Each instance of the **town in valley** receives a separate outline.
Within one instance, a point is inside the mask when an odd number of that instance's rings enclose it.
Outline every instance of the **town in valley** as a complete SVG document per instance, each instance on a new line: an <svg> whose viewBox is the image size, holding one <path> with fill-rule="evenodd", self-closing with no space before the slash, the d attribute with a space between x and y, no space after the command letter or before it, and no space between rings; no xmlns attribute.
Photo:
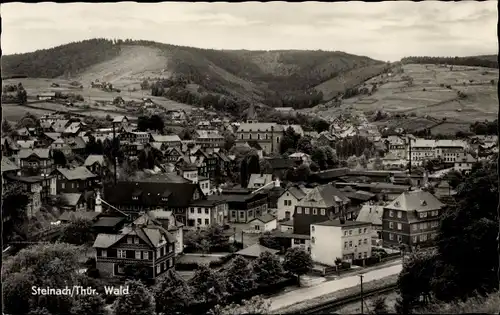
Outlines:
<svg viewBox="0 0 500 315"><path fill-rule="evenodd" d="M163 43L169 40L107 39L98 36L31 52L4 54L2 61L2 246L4 314L159 314L289 314L294 313L387 314L477 312L500 312L498 234L498 56L490 53L461 54L448 50L440 54L404 53L390 61L331 50L204 49ZM436 11L469 7L498 17L489 3L440 3L404 3L395 5ZM132 4L85 4L89 6L122 6L133 14ZM7 4L13 17L20 4ZM348 3L314 4L346 8ZM271 2L248 7L272 8ZM248 4L225 4L227 9ZM184 4L156 4L180 8Z"/></svg>

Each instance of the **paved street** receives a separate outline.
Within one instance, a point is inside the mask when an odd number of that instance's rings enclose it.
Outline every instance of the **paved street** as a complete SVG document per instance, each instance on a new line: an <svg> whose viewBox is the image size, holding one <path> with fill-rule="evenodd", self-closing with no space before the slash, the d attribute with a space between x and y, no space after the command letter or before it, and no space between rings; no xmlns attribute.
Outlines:
<svg viewBox="0 0 500 315"><path fill-rule="evenodd" d="M270 310L272 311L295 304L302 301L319 297L329 293L348 288L358 286L360 282L358 275L354 275L335 280L324 282L316 286L294 290L271 298L271 306ZM402 264L399 262L396 264L364 273L364 283L380 279L397 274L402 271Z"/></svg>

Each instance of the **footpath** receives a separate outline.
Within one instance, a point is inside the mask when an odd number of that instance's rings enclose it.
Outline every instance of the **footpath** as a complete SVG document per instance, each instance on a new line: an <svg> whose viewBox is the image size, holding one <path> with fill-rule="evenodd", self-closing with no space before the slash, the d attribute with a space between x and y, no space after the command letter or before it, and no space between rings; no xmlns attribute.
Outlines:
<svg viewBox="0 0 500 315"><path fill-rule="evenodd" d="M275 296L268 299L271 303L270 310L272 312L295 304L301 302L317 298L329 294L333 292L358 286L360 283L359 273L364 275L363 282L366 283L371 281L378 280L401 273L402 267L401 260L397 260L386 263L382 266L378 266L355 271L334 280L326 281L314 286L301 288L278 295Z"/></svg>

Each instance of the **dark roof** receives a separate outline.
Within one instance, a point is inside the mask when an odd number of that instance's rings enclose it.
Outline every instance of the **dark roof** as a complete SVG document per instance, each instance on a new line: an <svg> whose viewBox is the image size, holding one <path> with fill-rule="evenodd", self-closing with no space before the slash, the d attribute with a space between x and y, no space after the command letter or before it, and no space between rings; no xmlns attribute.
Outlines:
<svg viewBox="0 0 500 315"><path fill-rule="evenodd" d="M1 172L12 171L19 170L19 167L13 162L6 157L2 157L1 162Z"/></svg>
<svg viewBox="0 0 500 315"><path fill-rule="evenodd" d="M303 207L323 207L327 208L332 207L339 204L348 203L350 200L344 193L332 185L330 184L326 184L314 188L303 198L297 204Z"/></svg>
<svg viewBox="0 0 500 315"><path fill-rule="evenodd" d="M282 169L290 169L294 167L295 166L295 162L293 160L280 158L266 158L266 159L270 164L273 169L273 170Z"/></svg>
<svg viewBox="0 0 500 315"><path fill-rule="evenodd" d="M60 216L58 220L63 221L70 221L76 218L85 218L91 220L96 219L99 215L103 214L102 213L90 211L76 212L70 211L66 211Z"/></svg>
<svg viewBox="0 0 500 315"><path fill-rule="evenodd" d="M263 246L259 244L255 244L253 245L248 247L237 252L236 251L236 255L258 258L262 252L269 252L273 254L275 254L279 252L278 250L271 249Z"/></svg>
<svg viewBox="0 0 500 315"><path fill-rule="evenodd" d="M311 173L311 178L314 180L332 180L340 177L349 174L349 168L338 168L334 169L331 169L313 173Z"/></svg>
<svg viewBox="0 0 500 315"><path fill-rule="evenodd" d="M189 183L154 182L148 182L136 181L134 182L119 182L114 186L106 187L104 193L108 202L112 204L121 204L151 206L157 206L162 205L170 207L187 207L191 202L195 191L199 192L200 196L204 195L197 184ZM131 196L137 196L138 200L133 200ZM167 198L167 200L162 199Z"/></svg>
<svg viewBox="0 0 500 315"><path fill-rule="evenodd" d="M274 220L276 220L276 218L270 214L269 213L265 213L259 217L255 218L252 220L250 221L258 220L264 223L268 223Z"/></svg>
<svg viewBox="0 0 500 315"><path fill-rule="evenodd" d="M63 168L59 168L54 171L61 173L66 179L70 180L81 179L85 179L97 177L98 176L94 174L84 166L80 166L72 169Z"/></svg>
<svg viewBox="0 0 500 315"><path fill-rule="evenodd" d="M205 199L202 199L198 200L194 200L188 205L192 206L211 207L216 206L216 205L221 203L225 201L224 200L220 200L212 199L211 200Z"/></svg>
<svg viewBox="0 0 500 315"><path fill-rule="evenodd" d="M425 211L438 210L446 206L438 200L435 196L428 192L420 190L404 192L384 208L392 210L411 211Z"/></svg>
<svg viewBox="0 0 500 315"><path fill-rule="evenodd" d="M376 195L372 193L364 191L358 190L359 191L350 190L345 188L340 190L343 191L348 198L357 200L366 201L367 201L375 197Z"/></svg>
<svg viewBox="0 0 500 315"><path fill-rule="evenodd" d="M291 220L285 221L280 223L280 225L289 226L293 226L293 219L289 219Z"/></svg>
<svg viewBox="0 0 500 315"><path fill-rule="evenodd" d="M36 183L41 182L50 178L51 177L35 176L18 176L11 174L6 174L5 177L11 180L17 181L25 183Z"/></svg>
<svg viewBox="0 0 500 315"><path fill-rule="evenodd" d="M344 223L341 223L340 220L329 220L322 222L318 223L314 223L314 225L327 226L346 227L351 227L362 226L371 225L371 222L351 221L346 220Z"/></svg>
<svg viewBox="0 0 500 315"><path fill-rule="evenodd" d="M289 233L279 231L275 231L270 233L275 237L282 238L286 238L303 239L308 240L310 239L310 235L303 234L299 234Z"/></svg>
<svg viewBox="0 0 500 315"><path fill-rule="evenodd" d="M105 216L101 217L93 224L93 227L115 227L123 222L123 221L127 219L124 217L116 217Z"/></svg>

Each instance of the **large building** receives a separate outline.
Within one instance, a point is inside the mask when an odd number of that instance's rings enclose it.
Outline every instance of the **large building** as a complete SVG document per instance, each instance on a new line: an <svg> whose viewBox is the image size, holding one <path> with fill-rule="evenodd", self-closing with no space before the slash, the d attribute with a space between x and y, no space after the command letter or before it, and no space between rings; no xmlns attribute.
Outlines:
<svg viewBox="0 0 500 315"><path fill-rule="evenodd" d="M236 143L245 143L251 141L256 141L262 149L265 154L275 153L279 153L280 142L283 136L284 131L282 125L275 123L264 123L252 121L248 121L245 123L241 123L236 133Z"/></svg>
<svg viewBox="0 0 500 315"><path fill-rule="evenodd" d="M397 247L401 244L405 244L411 247L420 246L428 246L436 236L441 216L445 207L435 196L428 192L420 190L403 192L401 195L384 207L382 219L382 231L383 245L389 247Z"/></svg>
<svg viewBox="0 0 500 315"><path fill-rule="evenodd" d="M361 259L365 259L371 257L371 222L336 220L329 220L319 223L311 224L310 228L311 242L311 258L316 262L331 266L335 266L335 261L338 257L344 261L349 261Z"/></svg>

